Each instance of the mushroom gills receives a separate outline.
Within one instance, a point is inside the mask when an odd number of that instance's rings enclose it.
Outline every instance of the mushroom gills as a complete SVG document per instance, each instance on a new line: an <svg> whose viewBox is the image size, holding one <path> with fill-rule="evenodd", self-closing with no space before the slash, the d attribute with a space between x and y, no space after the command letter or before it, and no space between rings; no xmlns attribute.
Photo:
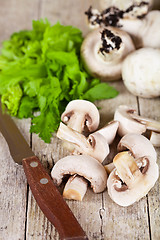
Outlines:
<svg viewBox="0 0 160 240"><path fill-rule="evenodd" d="M77 175L76 173L75 175L71 176L68 180L64 188L63 193L63 197L67 199L71 199L75 200L82 201L85 194L87 190L88 182L87 180L82 177Z"/></svg>

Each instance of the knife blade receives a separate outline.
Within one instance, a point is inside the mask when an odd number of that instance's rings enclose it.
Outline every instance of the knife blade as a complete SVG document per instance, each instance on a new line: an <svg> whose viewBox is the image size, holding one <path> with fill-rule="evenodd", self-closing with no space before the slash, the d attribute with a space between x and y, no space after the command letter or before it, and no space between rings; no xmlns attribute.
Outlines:
<svg viewBox="0 0 160 240"><path fill-rule="evenodd" d="M0 130L2 134L6 140L12 157L14 161L18 164L22 164L24 169L25 174L33 195L44 214L48 219L55 227L59 233L60 239L67 240L85 240L89 239L88 238L80 225L67 204L54 184L51 178L43 166L39 159L35 155L20 132L18 128L12 119L7 113L3 113L0 101Z"/></svg>

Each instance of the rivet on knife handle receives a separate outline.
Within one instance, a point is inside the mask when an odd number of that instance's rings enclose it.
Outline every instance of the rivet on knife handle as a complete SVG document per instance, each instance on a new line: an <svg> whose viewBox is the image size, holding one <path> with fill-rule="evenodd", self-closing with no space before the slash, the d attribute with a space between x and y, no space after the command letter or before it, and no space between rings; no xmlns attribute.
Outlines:
<svg viewBox="0 0 160 240"><path fill-rule="evenodd" d="M55 226L59 233L61 239L71 240L76 239L74 240L88 239L85 233L76 219L67 204L54 184L52 180L45 170L43 166L37 157L33 155L33 157L24 158L22 162L26 176L32 192L39 206L45 215L51 223Z"/></svg>

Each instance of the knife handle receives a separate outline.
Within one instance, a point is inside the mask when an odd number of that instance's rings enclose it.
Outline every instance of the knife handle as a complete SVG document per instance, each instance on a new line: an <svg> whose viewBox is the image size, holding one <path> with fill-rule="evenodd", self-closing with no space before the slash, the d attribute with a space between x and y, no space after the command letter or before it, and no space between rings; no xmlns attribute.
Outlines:
<svg viewBox="0 0 160 240"><path fill-rule="evenodd" d="M54 184L52 180L37 157L33 155L33 157L26 158L22 160L23 167L29 184L32 192L39 206L45 215L48 219L55 227L59 233L61 239L69 240L73 239L78 240L86 240L88 239L85 233L76 219L67 204Z"/></svg>

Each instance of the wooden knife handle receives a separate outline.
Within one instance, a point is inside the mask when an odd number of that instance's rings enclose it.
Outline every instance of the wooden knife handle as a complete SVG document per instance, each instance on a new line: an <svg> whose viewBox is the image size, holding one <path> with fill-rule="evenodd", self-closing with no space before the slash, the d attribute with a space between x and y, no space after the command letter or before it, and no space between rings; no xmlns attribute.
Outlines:
<svg viewBox="0 0 160 240"><path fill-rule="evenodd" d="M29 184L32 192L39 206L45 215L48 219L55 227L59 233L61 239L71 240L72 239L79 240L83 239L87 240L88 239L85 233L76 219L67 204L54 184L52 180L37 157L33 155L33 157L26 158L22 160L24 170Z"/></svg>

